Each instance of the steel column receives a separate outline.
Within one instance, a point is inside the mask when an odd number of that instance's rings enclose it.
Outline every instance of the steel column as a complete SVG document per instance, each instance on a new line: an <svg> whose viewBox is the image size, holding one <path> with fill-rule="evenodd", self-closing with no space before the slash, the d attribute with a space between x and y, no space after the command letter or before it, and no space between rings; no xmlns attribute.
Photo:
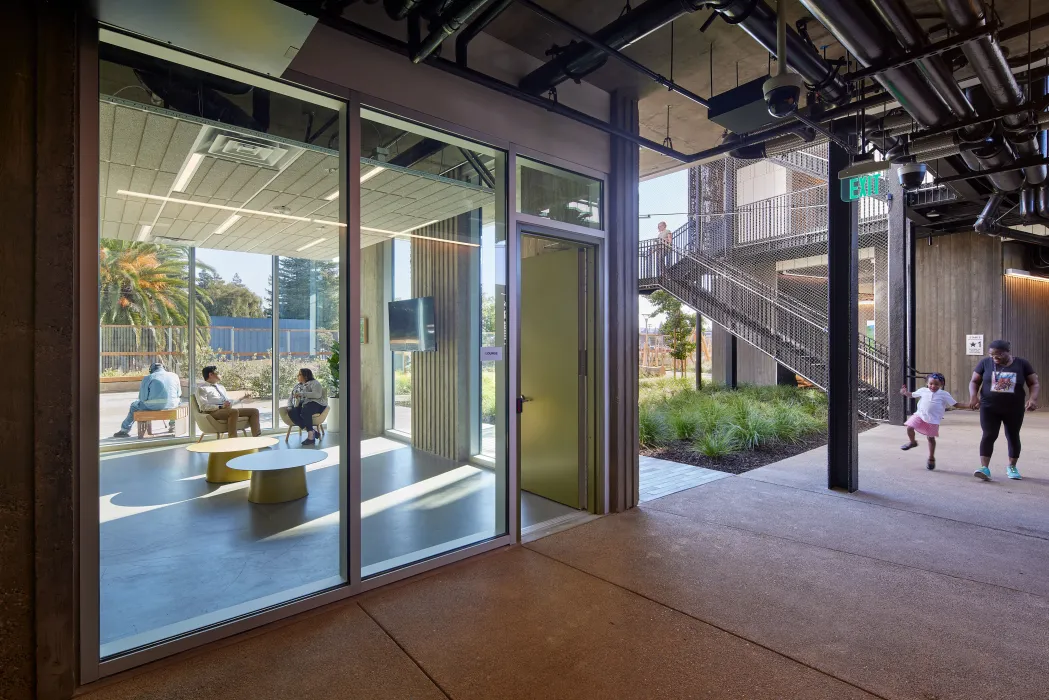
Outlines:
<svg viewBox="0 0 1049 700"><path fill-rule="evenodd" d="M638 277L637 272L639 185L639 147L626 139L614 137L610 139L611 167L608 191L608 246L607 351L608 391L607 395L609 507L613 513L637 506L639 469L638 414ZM617 129L639 133L638 99L616 92L611 95L611 122Z"/></svg>
<svg viewBox="0 0 1049 700"><path fill-rule="evenodd" d="M859 244L856 209L852 203L841 201L837 173L850 164L849 154L840 146L832 142L829 146L828 207L828 384L829 407L828 428L828 487L845 489L850 492L858 490L857 396L858 388L858 273Z"/></svg>
<svg viewBox="0 0 1049 700"><path fill-rule="evenodd" d="M906 399L896 394L897 388L905 384L907 380L908 307L908 241L910 237L910 223L906 217L906 195L899 183L897 166L888 171L888 192L891 197L889 202L887 248L887 283L889 368L887 397L889 422L894 425L902 425L906 417Z"/></svg>
<svg viewBox="0 0 1049 700"><path fill-rule="evenodd" d="M738 356L737 352L738 344L738 340L735 334L729 333L728 354L726 369L726 385L734 390L738 388Z"/></svg>
<svg viewBox="0 0 1049 700"><path fill-rule="evenodd" d="M917 388L914 373L917 365L916 360L916 247L917 238L912 228L908 225L906 245L906 261L907 307L906 312L907 354L906 358L908 379L908 387L912 392ZM907 400L905 404L906 414L910 415L914 411L914 401ZM933 243L929 238L929 244Z"/></svg>

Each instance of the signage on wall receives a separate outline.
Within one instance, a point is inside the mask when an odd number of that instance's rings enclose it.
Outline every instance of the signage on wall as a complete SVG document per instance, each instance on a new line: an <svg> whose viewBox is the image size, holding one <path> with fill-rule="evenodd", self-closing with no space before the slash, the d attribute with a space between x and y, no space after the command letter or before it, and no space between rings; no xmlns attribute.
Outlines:
<svg viewBox="0 0 1049 700"><path fill-rule="evenodd" d="M984 336L981 334L970 334L966 336L966 354L971 355L980 356L984 354Z"/></svg>
<svg viewBox="0 0 1049 700"><path fill-rule="evenodd" d="M482 347L480 353L480 360L483 362L487 362L502 361L503 357L503 348L500 346L492 346L488 347Z"/></svg>

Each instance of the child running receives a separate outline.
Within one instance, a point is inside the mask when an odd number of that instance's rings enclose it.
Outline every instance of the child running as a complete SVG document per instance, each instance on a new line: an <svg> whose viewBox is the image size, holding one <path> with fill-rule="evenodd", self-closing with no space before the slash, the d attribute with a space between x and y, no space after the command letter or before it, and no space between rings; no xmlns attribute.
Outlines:
<svg viewBox="0 0 1049 700"><path fill-rule="evenodd" d="M901 446L901 450L908 450L918 446L915 436L916 431L927 437L929 453L926 469L935 470L935 457L936 439L939 433L939 425L948 408L961 408L966 407L959 403L943 388L945 377L939 373L930 373L927 378L927 386L911 393L905 385L900 389L900 394L909 398L917 398L919 401L916 412L905 422L909 442Z"/></svg>

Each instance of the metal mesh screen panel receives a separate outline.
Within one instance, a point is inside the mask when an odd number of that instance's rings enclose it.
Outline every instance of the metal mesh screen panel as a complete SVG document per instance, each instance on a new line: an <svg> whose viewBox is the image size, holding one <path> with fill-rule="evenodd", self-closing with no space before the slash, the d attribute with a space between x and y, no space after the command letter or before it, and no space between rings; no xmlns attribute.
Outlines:
<svg viewBox="0 0 1049 700"><path fill-rule="evenodd" d="M689 223L674 233L672 247L645 241L641 261L642 288L654 285L667 290L817 386L827 387L827 144L823 142L761 161L742 161L729 157L692 168L689 177ZM887 419L887 349L889 333L886 308L887 203L882 199L868 198L857 201L860 239L860 412L872 419Z"/></svg>

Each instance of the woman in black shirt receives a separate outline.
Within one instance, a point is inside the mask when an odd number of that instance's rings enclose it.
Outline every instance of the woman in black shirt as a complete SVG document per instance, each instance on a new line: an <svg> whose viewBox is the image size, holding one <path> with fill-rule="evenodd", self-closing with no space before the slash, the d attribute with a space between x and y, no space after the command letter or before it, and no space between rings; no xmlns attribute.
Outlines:
<svg viewBox="0 0 1049 700"><path fill-rule="evenodd" d="M989 347L989 357L983 359L974 370L970 384L970 406L975 409L979 406L981 425L983 433L980 446L981 467L974 472L974 476L983 480L990 480L989 466L994 444L1004 423L1009 455L1008 478L1018 480L1022 478L1016 466L1021 447L1019 435L1025 412L1037 410L1040 389L1038 377L1030 363L1025 359L1012 356L1010 343L1004 340L994 340ZM1029 386L1030 394L1025 400L1023 385Z"/></svg>

